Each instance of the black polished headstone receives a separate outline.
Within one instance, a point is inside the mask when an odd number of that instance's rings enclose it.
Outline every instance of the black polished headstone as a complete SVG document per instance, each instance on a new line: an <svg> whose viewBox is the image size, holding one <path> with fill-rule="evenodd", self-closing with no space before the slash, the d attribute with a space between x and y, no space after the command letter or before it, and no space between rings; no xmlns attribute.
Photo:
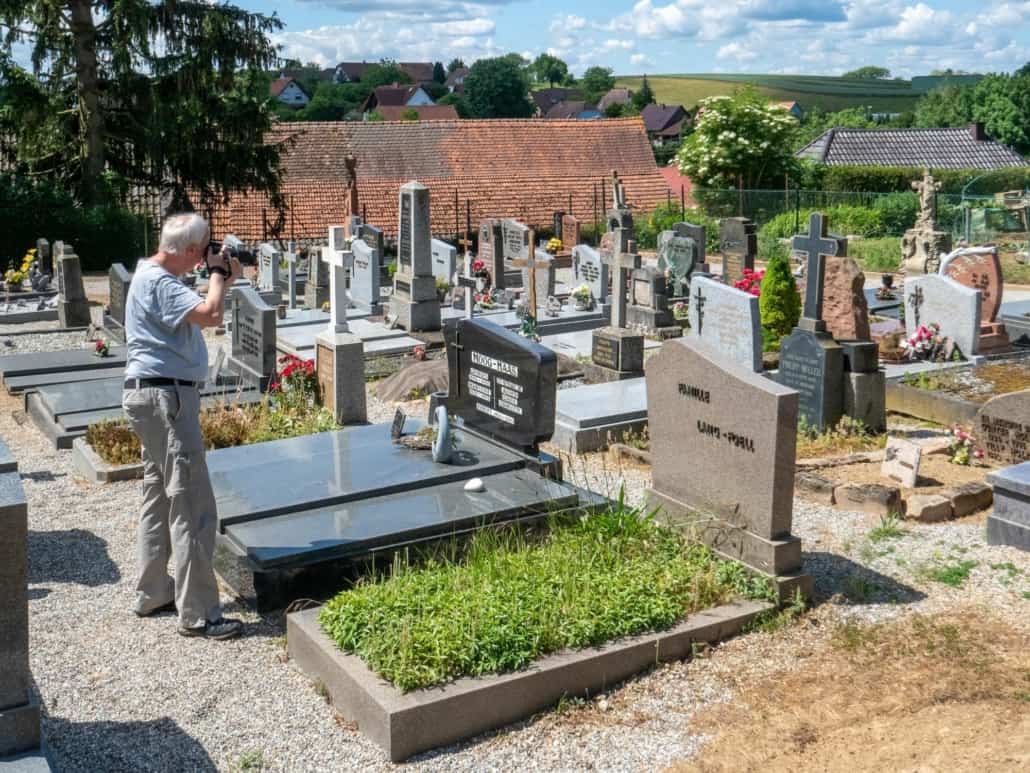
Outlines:
<svg viewBox="0 0 1030 773"><path fill-rule="evenodd" d="M443 334L447 345L449 382L448 410L462 420L465 426L514 447L524 449L535 448L537 444L550 439L554 431L557 383L557 355L551 350L486 320L457 319L448 322Z"/></svg>
<svg viewBox="0 0 1030 773"><path fill-rule="evenodd" d="M799 392L799 416L805 420L809 426L821 432L836 425L843 414L843 355L841 347L828 334L796 328L791 334L782 340L777 381Z"/></svg>

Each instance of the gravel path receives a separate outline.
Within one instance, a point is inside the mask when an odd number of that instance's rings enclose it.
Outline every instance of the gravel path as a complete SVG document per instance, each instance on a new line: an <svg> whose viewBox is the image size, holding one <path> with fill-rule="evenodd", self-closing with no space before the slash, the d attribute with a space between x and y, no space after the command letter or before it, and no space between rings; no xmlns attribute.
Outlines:
<svg viewBox="0 0 1030 773"><path fill-rule="evenodd" d="M3 395L0 407L0 433L19 459L30 510L31 661L46 708L45 730L56 762L63 771L178 770L392 770L381 750L344 722L336 721L332 710L285 658L281 615L262 619L227 600L227 612L247 621L246 637L231 643L210 643L176 636L172 615L142 621L133 616L134 518L139 502L138 482L93 487L75 478L68 453L53 451L33 427L15 422L19 401ZM504 770L652 770L695 753L706 740L690 732L690 720L700 707L733 698L732 684L749 673L765 673L797 663L797 654L815 645L827 627L809 623L774 634L749 634L717 647L710 656L659 668L584 706L551 712L461 745L421 756L406 768L419 771ZM985 545L982 516L940 525L905 524L905 536L873 542L868 536L878 519L796 501L794 532L804 540L806 566L816 577L818 606L808 619L826 622L850 616L873 620L970 604L983 604L1013 624L1030 629L1030 554ZM605 454L593 454L566 461L567 478L612 493L624 482L628 500L638 504L649 479L648 469L614 465ZM961 587L953 588L931 578L934 569L975 561ZM389 420L394 409L370 399L370 419Z"/></svg>

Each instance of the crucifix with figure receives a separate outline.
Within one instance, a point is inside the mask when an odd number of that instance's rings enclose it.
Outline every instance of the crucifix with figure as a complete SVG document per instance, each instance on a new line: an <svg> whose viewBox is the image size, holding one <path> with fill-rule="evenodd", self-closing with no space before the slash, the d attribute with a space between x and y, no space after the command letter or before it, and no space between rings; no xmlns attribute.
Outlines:
<svg viewBox="0 0 1030 773"><path fill-rule="evenodd" d="M703 329L704 307L707 300L705 296L703 295L701 286L698 284L696 289L696 293L694 297L696 310L698 328L697 329L697 334L701 335Z"/></svg>
<svg viewBox="0 0 1030 773"><path fill-rule="evenodd" d="M624 328L626 324L626 312L627 306L626 287L629 275L633 269L640 268L641 262L640 254L636 254L634 241L630 239L628 229L619 227L613 230L612 251L602 255L602 262L611 267L612 289L611 327Z"/></svg>
<svg viewBox="0 0 1030 773"><path fill-rule="evenodd" d="M825 257L845 256L847 251L847 242L846 238L828 234L825 216L818 212L813 212L810 217L808 234L795 235L792 244L793 251L805 254L806 266L805 274L806 282L804 303L801 326L819 332L826 331L826 326L822 318L823 292L823 284L825 265Z"/></svg>
<svg viewBox="0 0 1030 773"><path fill-rule="evenodd" d="M912 310L912 325L911 330L918 329L920 322L920 308L924 301L924 294L922 286L916 286L909 296L908 303Z"/></svg>

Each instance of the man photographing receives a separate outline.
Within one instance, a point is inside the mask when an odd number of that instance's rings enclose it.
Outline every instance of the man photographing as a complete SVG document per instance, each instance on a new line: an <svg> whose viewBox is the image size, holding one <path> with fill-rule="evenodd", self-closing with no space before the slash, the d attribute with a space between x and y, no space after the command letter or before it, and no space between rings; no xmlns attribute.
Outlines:
<svg viewBox="0 0 1030 773"><path fill-rule="evenodd" d="M137 535L138 573L135 613L142 617L177 608L179 634L222 640L240 635L242 623L223 618L212 562L217 524L216 504L207 469L200 423L200 388L207 375L208 355L201 329L221 324L227 287L243 274L238 260L229 258L225 247L218 254L209 249L210 229L205 220L194 213L171 216L164 225L157 254L138 262L126 301L125 322L127 350L123 404L129 423L141 442L144 469L143 504ZM210 279L206 299L202 299L179 278L203 259L209 266ZM168 560L173 559L173 577L168 576Z"/></svg>

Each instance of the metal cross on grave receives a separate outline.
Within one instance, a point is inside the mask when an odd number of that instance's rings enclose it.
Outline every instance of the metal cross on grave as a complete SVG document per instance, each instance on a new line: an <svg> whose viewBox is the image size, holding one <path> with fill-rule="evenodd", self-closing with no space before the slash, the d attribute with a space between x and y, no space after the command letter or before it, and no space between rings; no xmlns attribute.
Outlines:
<svg viewBox="0 0 1030 773"><path fill-rule="evenodd" d="M826 324L822 321L823 283L826 256L846 256L847 239L827 234L827 224L824 214L814 211L810 217L808 234L794 236L792 246L795 252L806 253L806 282L803 317L816 323L814 328L824 330Z"/></svg>
<svg viewBox="0 0 1030 773"><path fill-rule="evenodd" d="M919 328L920 308L924 301L924 294L922 286L916 286L913 290L908 299L908 304L912 309L912 330Z"/></svg>
<svg viewBox="0 0 1030 773"><path fill-rule="evenodd" d="M611 267L612 287L611 327L624 328L626 324L626 314L627 304L626 287L629 274L633 269L641 267L641 259L639 255L635 253L635 242L628 239L628 229L622 228L616 228L613 232L613 244L611 253L602 254L602 262Z"/></svg>
<svg viewBox="0 0 1030 773"><path fill-rule="evenodd" d="M288 265L287 287L288 289L288 309L295 309L297 306L297 264L299 256L295 250L295 246L291 241L287 246L287 250L282 254Z"/></svg>
<svg viewBox="0 0 1030 773"><path fill-rule="evenodd" d="M696 289L696 293L694 297L697 316L697 334L701 335L703 328L704 307L706 303L707 298L703 295L701 286L698 284Z"/></svg>
<svg viewBox="0 0 1030 773"><path fill-rule="evenodd" d="M333 245L323 249L323 258L330 268L330 318L328 326L330 334L348 333L347 310L350 305L350 297L347 288L347 277L353 265L353 251L333 249Z"/></svg>
<svg viewBox="0 0 1030 773"><path fill-rule="evenodd" d="M527 268L529 286L526 290L527 294L527 311L529 316L536 321L538 304L536 289L535 233L534 229L530 229L528 233L528 254L527 258L517 258L510 261L511 265L518 268Z"/></svg>

